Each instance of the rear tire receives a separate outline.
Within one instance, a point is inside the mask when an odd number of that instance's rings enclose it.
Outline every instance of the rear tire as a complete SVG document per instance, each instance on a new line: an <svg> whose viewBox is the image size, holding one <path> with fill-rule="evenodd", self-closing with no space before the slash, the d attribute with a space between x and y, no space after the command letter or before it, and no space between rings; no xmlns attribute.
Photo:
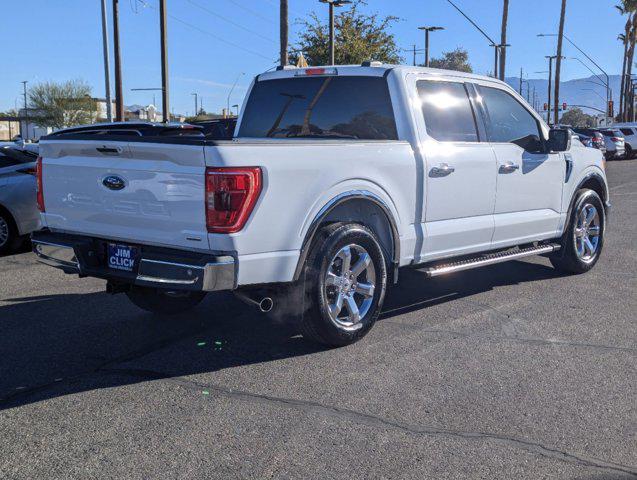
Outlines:
<svg viewBox="0 0 637 480"><path fill-rule="evenodd" d="M375 235L366 227L356 224L334 224L325 228L320 232L309 254L303 273L305 303L301 321L301 330L304 337L327 346L338 347L354 343L364 337L374 325L380 313L385 296L387 281L387 268L382 249Z"/></svg>
<svg viewBox="0 0 637 480"><path fill-rule="evenodd" d="M206 294L201 292L175 291L146 287L132 286L130 290L126 293L131 302L141 309L156 314L173 315L190 310L198 305L204 298Z"/></svg>
<svg viewBox="0 0 637 480"><path fill-rule="evenodd" d="M626 144L625 149L624 159L633 159L634 157L634 153L632 147Z"/></svg>
<svg viewBox="0 0 637 480"><path fill-rule="evenodd" d="M5 211L0 210L0 254L4 254L11 253L17 249L18 249L22 242L22 240L18 233L13 220Z"/></svg>
<svg viewBox="0 0 637 480"><path fill-rule="evenodd" d="M582 189L576 193L576 200L570 216L568 227L562 239L562 248L555 255L550 257L550 261L557 270L567 273L576 274L584 273L592 269L599 259L603 248L606 220L605 212L602 200L594 190Z"/></svg>

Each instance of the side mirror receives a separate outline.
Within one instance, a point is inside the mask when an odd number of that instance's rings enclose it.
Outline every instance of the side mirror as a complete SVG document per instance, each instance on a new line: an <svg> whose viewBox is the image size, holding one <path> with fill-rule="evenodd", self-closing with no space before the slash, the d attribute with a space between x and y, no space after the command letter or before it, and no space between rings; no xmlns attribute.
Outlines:
<svg viewBox="0 0 637 480"><path fill-rule="evenodd" d="M532 153L537 153L543 151L543 145L538 135L530 134L510 142L517 145L526 151Z"/></svg>
<svg viewBox="0 0 637 480"><path fill-rule="evenodd" d="M571 135L568 129L558 128L552 128L549 132L548 148L552 152L564 152L570 150L571 146Z"/></svg>

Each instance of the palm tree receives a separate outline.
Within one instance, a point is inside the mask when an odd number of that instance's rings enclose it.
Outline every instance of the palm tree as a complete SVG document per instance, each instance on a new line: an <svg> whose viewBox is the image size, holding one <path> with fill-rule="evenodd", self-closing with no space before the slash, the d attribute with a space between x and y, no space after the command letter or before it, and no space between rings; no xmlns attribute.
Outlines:
<svg viewBox="0 0 637 480"><path fill-rule="evenodd" d="M508 20L509 0L504 0L503 7L502 21L501 28L501 45L506 45L507 41L507 28ZM500 69L499 76L501 80L505 80L506 58L506 47L502 47L500 50Z"/></svg>
<svg viewBox="0 0 637 480"><path fill-rule="evenodd" d="M618 40L622 42L624 47L623 60L622 72L621 77L620 98L619 105L619 117L623 122L624 102L625 76L627 56L628 42L628 38L629 36L630 24L628 20L625 27L627 33L618 35Z"/></svg>
<svg viewBox="0 0 637 480"><path fill-rule="evenodd" d="M288 15L288 0L280 0L280 63L283 67L288 64L288 34L289 30Z"/></svg>
<svg viewBox="0 0 637 480"><path fill-rule="evenodd" d="M624 45L623 66L622 71L619 109L620 118L624 121L632 108L628 105L632 96L630 77L632 70L632 66L634 54L636 35L635 29L637 28L637 0L622 0L620 5L615 6L621 14L628 16L625 26L625 32L618 37L622 41Z"/></svg>

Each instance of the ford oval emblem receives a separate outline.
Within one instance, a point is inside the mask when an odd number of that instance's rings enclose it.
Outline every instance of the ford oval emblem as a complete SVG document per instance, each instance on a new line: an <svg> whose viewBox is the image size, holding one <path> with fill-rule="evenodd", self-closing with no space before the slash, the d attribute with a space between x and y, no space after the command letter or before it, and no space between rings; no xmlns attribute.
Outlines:
<svg viewBox="0 0 637 480"><path fill-rule="evenodd" d="M111 190L118 191L124 189L126 185L124 180L120 177L115 175L110 175L105 177L102 182L105 187Z"/></svg>

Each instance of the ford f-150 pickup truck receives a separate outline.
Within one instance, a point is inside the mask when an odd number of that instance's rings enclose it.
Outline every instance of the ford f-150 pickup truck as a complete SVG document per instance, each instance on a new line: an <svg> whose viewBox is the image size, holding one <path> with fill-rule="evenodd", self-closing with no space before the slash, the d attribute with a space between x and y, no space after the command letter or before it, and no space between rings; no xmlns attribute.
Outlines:
<svg viewBox="0 0 637 480"><path fill-rule="evenodd" d="M140 308L157 313L181 312L198 304L208 291L229 290L266 311L285 301L288 313L293 308L304 336L334 347L352 343L366 334L378 318L389 283L397 282L400 267L417 267L431 277L533 255L546 255L558 270L580 274L592 268L601 254L610 200L601 152L573 144L566 130L550 129L512 88L492 78L449 71L366 62L359 66L284 68L256 76L249 90L232 140L208 140L198 126L124 123L72 128L55 133L40 141L37 198L44 230L32 236L34 249L40 260L70 273L106 279L109 293L124 293Z"/></svg>

